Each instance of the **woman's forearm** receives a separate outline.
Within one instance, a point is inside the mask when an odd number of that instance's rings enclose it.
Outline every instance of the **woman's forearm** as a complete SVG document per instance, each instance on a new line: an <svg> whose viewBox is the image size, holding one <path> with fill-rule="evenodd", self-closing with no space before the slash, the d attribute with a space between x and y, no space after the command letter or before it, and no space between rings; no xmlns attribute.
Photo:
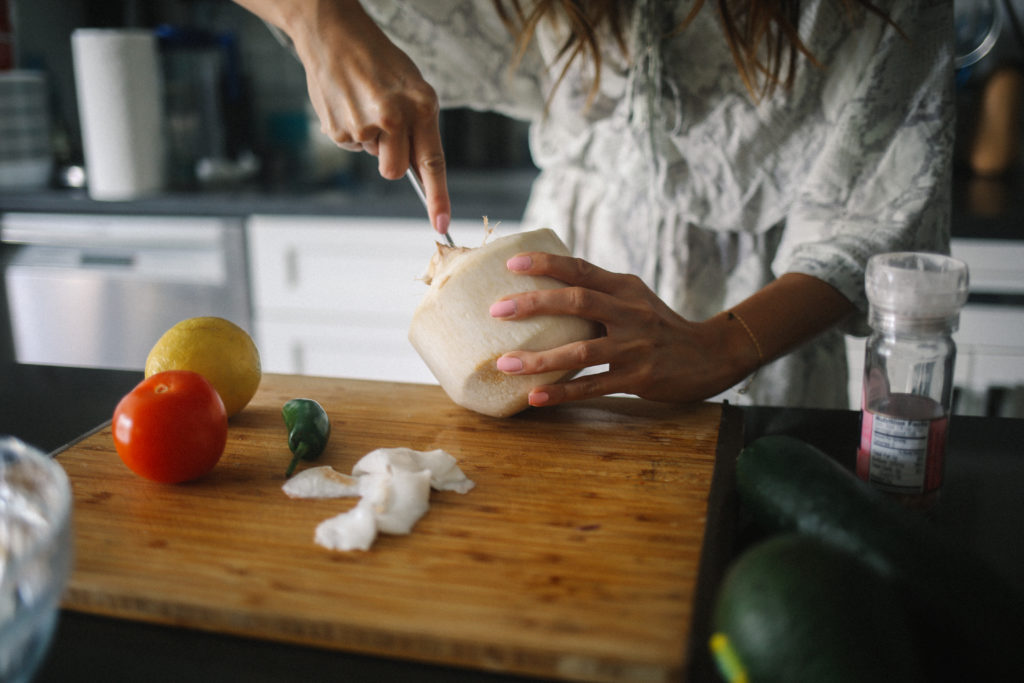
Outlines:
<svg viewBox="0 0 1024 683"><path fill-rule="evenodd" d="M310 7L311 3L304 0L234 0L234 2L252 13L261 19L285 31L289 19L301 11L303 7Z"/></svg>
<svg viewBox="0 0 1024 683"><path fill-rule="evenodd" d="M720 329L736 360L735 368L749 374L761 366L793 350L852 314L856 307L835 288L816 277L797 273L789 273L783 275L740 303L708 320L708 324Z"/></svg>
<svg viewBox="0 0 1024 683"><path fill-rule="evenodd" d="M314 40L322 40L326 34L352 32L356 35L367 36L367 31L378 32L377 27L366 13L358 0L233 0L238 4L263 20L284 31L295 44L297 49L308 44Z"/></svg>

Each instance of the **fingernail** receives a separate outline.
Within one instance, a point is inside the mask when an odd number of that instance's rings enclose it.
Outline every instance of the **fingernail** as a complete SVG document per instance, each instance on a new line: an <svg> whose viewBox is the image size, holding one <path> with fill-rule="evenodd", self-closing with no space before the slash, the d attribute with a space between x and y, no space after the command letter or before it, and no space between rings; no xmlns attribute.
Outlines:
<svg viewBox="0 0 1024 683"><path fill-rule="evenodd" d="M435 226L438 233L443 234L447 232L450 225L450 215L442 213L436 216L435 222Z"/></svg>
<svg viewBox="0 0 1024 683"><path fill-rule="evenodd" d="M523 367L523 362L519 358L508 356L502 356L497 360L496 365L497 369L503 372L513 373L522 371Z"/></svg>
<svg viewBox="0 0 1024 683"><path fill-rule="evenodd" d="M516 304L514 300L504 300L493 303L489 308L489 312L492 317L499 318L508 317L514 314L516 310Z"/></svg>
<svg viewBox="0 0 1024 683"><path fill-rule="evenodd" d="M509 259L506 264L508 270L513 271L524 271L529 269L532 264L532 259L528 256L516 256Z"/></svg>
<svg viewBox="0 0 1024 683"><path fill-rule="evenodd" d="M548 403L550 398L548 393L544 392L534 392L529 394L528 399L529 404L533 406L542 406Z"/></svg>

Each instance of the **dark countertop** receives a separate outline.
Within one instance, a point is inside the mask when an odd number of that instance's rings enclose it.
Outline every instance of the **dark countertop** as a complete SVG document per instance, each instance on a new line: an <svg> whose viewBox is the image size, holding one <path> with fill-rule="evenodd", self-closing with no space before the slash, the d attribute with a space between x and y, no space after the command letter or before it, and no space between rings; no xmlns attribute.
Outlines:
<svg viewBox="0 0 1024 683"><path fill-rule="evenodd" d="M67 612L61 618L53 646L37 681L91 680L134 681L225 680L243 676L252 681L323 680L325 672L345 672L346 680L382 680L509 681L515 678L347 654ZM1020 528L1024 527L1024 507L1019 502L1024 483L1024 419L953 417L950 430L945 483L934 519L941 532L967 550L978 553L1016 585L1024 587L1024 545L1019 543ZM11 433L47 451L53 452L109 419L118 400L143 377L140 372L0 363L0 433ZM735 437L746 442L762 434L785 433L803 438L852 468L860 418L855 411L732 407L733 414L741 414L742 434ZM715 528L714 515L709 524L709 539Z"/></svg>
<svg viewBox="0 0 1024 683"><path fill-rule="evenodd" d="M46 189L37 191L0 193L0 212L49 212L81 214L154 215L189 215L243 217L256 214L275 215L425 217L425 210L406 180L388 181L372 177L357 185L326 188L313 187L287 191L271 191L253 186L196 192L168 192L128 201L97 201L90 199L86 191ZM493 171L454 171L447 177L454 219L478 220L486 214L492 220L519 221L527 200L536 169Z"/></svg>
<svg viewBox="0 0 1024 683"><path fill-rule="evenodd" d="M129 201L94 201L82 189L0 192L0 212L104 213L126 215L190 215L242 217L257 214L328 216L385 216L418 217L423 215L423 209L405 180L388 181L371 176L356 184L346 186L272 190L255 186L191 192L169 192ZM954 174L952 218L954 238L1024 239L1024 170L993 178L976 177L960 169ZM492 220L518 221L528 200L531 184L537 172L534 168L521 169L451 170L448 180L454 218L476 220L485 214Z"/></svg>

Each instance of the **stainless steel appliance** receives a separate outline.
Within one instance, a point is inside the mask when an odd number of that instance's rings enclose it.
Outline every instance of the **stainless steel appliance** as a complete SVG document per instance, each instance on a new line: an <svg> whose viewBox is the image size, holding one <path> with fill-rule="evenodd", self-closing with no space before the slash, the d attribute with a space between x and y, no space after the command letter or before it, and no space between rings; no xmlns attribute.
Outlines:
<svg viewBox="0 0 1024 683"><path fill-rule="evenodd" d="M142 369L149 350L165 330L183 318L205 315L222 316L251 331L252 319L246 268L244 225L241 218L104 215L31 213L6 213L0 216L0 226L5 284L15 359L24 363L131 369Z"/></svg>

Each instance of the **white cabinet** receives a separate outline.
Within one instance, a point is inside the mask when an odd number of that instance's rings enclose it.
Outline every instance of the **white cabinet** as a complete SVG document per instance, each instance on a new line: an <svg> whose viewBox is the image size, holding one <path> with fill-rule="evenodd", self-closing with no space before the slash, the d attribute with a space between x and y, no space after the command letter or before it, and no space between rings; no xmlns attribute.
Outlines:
<svg viewBox="0 0 1024 683"><path fill-rule="evenodd" d="M992 413L1007 416L1024 417L1024 405L1020 402L1024 394L1024 243L1018 241L958 238L952 241L952 255L966 262L969 266L971 299L961 313L959 329L955 336L958 351L954 377L958 395L957 414L984 414ZM849 391L851 408L859 408L865 339L848 337L847 344L850 378Z"/></svg>
<svg viewBox="0 0 1024 683"><path fill-rule="evenodd" d="M421 280L435 248L434 236L424 219L255 215L249 219L247 227L256 335L265 371L285 373L427 383L437 383L407 340L407 330L413 311L428 288ZM485 239L483 222L454 221L450 230L459 245L479 246ZM499 228L500 235L516 231L519 226L503 222Z"/></svg>

